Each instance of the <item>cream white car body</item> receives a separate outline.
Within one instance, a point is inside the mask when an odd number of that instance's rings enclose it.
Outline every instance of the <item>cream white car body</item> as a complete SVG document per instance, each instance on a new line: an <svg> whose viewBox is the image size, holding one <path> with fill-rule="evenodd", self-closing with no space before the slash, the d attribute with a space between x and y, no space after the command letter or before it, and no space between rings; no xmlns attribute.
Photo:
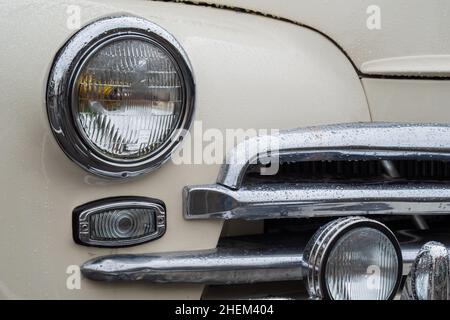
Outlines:
<svg viewBox="0 0 450 320"><path fill-rule="evenodd" d="M122 13L139 16L158 24L175 36L190 57L196 83L196 121L202 121L203 128L263 128L287 129L321 124L376 121L449 122L450 81L450 19L450 4L437 0L425 1L387 0L369 1L223 0L189 3L134 0L64 0L0 1L1 74L0 143L1 192L0 239L0 297L6 299L22 298L105 299L115 298L136 299L200 299L203 285L103 283L81 279L81 289L67 287L69 265L80 265L93 257L115 253L140 253L215 248L224 224L219 221L188 221L183 218L181 193L184 186L215 182L220 165L175 165L169 162L153 173L132 180L112 181L95 177L85 172L64 155L51 133L46 111L45 97L48 76L56 53L77 30L69 27L67 21L72 12L68 8L74 5L80 7L81 27L101 17ZM120 195L135 195L155 197L165 201L167 208L168 230L162 239L134 247L118 249L93 248L76 245L72 239L72 209L94 199ZM367 27L368 7L374 3L381 9L381 29L372 30Z"/></svg>

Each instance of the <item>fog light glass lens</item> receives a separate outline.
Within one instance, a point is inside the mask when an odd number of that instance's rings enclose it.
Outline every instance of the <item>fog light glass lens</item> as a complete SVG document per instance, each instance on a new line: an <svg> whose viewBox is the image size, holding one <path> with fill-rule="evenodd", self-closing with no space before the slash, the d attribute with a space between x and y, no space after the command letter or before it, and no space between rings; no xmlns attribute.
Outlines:
<svg viewBox="0 0 450 320"><path fill-rule="evenodd" d="M368 228L356 228L343 235L336 243L331 251L326 265L325 278L326 286L329 293L332 298L338 300L380 300L387 299L392 293L397 281L398 273L398 261L396 249L389 238L384 234L376 229Z"/></svg>
<svg viewBox="0 0 450 320"><path fill-rule="evenodd" d="M176 127L182 113L183 97L182 83L178 69L173 59L161 46L147 39L130 39L118 39L106 44L98 49L87 58L76 78L72 96L73 111L77 126L81 134L91 147L103 156L118 161L136 161L147 157L166 142Z"/></svg>

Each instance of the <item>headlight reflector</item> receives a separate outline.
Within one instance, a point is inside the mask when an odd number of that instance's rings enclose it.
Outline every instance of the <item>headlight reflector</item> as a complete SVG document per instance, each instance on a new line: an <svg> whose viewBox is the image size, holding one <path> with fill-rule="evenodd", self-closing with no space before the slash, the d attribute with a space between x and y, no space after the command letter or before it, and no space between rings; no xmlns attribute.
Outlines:
<svg viewBox="0 0 450 320"><path fill-rule="evenodd" d="M360 217L348 217L333 221L318 230L309 242L305 250L304 259L308 264L308 291L311 296L317 298L344 300L381 300L394 298L401 280L402 261L400 247L395 237L389 229L379 222Z"/></svg>
<svg viewBox="0 0 450 320"><path fill-rule="evenodd" d="M195 86L191 67L186 54L179 43L164 29L144 19L126 16L104 18L88 25L75 34L60 51L57 56L50 74L47 92L47 109L52 131L63 150L72 160L91 173L105 177L130 177L139 175L156 169L169 159L174 149L180 144L192 121L194 106Z"/></svg>
<svg viewBox="0 0 450 320"><path fill-rule="evenodd" d="M123 40L117 39L99 49L87 59L76 79L73 94L74 111L79 130L87 141L103 156L117 160L133 160L145 158L163 144L172 133L181 117L183 93L181 86L181 78L174 61L165 50L156 44L144 39L127 37Z"/></svg>

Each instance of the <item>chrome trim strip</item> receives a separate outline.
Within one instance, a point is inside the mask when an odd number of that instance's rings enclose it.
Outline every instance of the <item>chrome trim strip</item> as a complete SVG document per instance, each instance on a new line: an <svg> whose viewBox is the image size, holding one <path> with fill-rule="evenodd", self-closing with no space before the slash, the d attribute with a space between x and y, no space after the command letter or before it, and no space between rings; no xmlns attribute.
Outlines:
<svg viewBox="0 0 450 320"><path fill-rule="evenodd" d="M71 38L57 54L49 76L47 88L47 112L52 132L63 151L71 160L92 174L108 178L120 178L135 177L156 170L164 163L169 160L174 149L179 146L186 134L191 124L194 112L195 86L192 67L186 54L182 47L172 35L161 27L145 19L133 16L111 16L95 21L84 27ZM176 129L163 145L141 160L125 161L113 160L96 152L82 136L75 123L72 115L70 95L74 76L80 68L87 55L109 41L123 37L130 38L140 37L156 43L169 53L180 71L184 86L184 101L183 114Z"/></svg>
<svg viewBox="0 0 450 320"><path fill-rule="evenodd" d="M381 159L419 159L450 160L450 125L442 124L375 123L374 123L351 123L344 124L321 126L283 131L274 137L262 136L249 139L241 143L228 154L225 163L221 168L217 179L217 183L235 190L239 189L242 185L243 178L249 165L268 158L275 162L278 158L294 161L322 160ZM277 143L269 143L270 139L276 138ZM270 149L275 145L277 149Z"/></svg>
<svg viewBox="0 0 450 320"><path fill-rule="evenodd" d="M404 214L409 215L446 214L450 214L450 187L443 184L403 184L354 185L342 184L264 184L266 185L247 186L241 187L238 191L219 185L188 186L183 189L183 212L186 219L244 219L251 220L277 218L304 218L330 216L379 214Z"/></svg>
<svg viewBox="0 0 450 320"><path fill-rule="evenodd" d="M298 280L303 280L307 273L307 266L303 260L303 251L308 240L301 237L283 235L283 239L270 238L266 235L239 237L232 241L234 245L222 244L223 246L215 249L192 251L145 254L112 255L94 258L81 265L81 271L86 278L99 281L134 281L143 280L156 283L191 283L214 284L230 284ZM403 260L403 275L407 275L416 256L423 244L434 239L443 243L450 249L450 238L447 232L433 233L426 231L404 231L395 233L400 242Z"/></svg>
<svg viewBox="0 0 450 320"><path fill-rule="evenodd" d="M227 284L280 281L301 279L303 277L302 256L293 250L286 250L282 251L274 250L211 249L198 251L137 255L114 255L92 259L82 266L82 272L84 276L92 280L111 281L127 281L144 280L157 283L182 283Z"/></svg>

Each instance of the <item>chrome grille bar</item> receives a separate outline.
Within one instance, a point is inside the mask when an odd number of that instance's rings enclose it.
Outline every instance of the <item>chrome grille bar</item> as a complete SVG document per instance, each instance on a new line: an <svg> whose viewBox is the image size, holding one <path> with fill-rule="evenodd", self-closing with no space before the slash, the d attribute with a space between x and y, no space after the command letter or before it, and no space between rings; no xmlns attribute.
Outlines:
<svg viewBox="0 0 450 320"><path fill-rule="evenodd" d="M220 185L208 185L184 187L184 202L183 211L186 219L242 219L251 220L281 218L302 218L351 215L382 214L388 214L409 215L446 214L450 213L450 186L439 184L415 185L417 184L390 185L378 184L374 185L304 184L265 184L267 185L245 186L236 191Z"/></svg>
<svg viewBox="0 0 450 320"><path fill-rule="evenodd" d="M226 162L221 168L216 184L197 186L186 186L183 192L183 212L186 219L266 219L273 218L381 214L406 214L411 215L444 214L450 213L450 185L444 181L402 181L396 178L398 173L392 165L393 160L437 161L450 162L450 126L443 124L356 123L298 129L281 132L277 137L276 149L271 149L273 144L263 142L274 138L265 136L249 139L240 144L228 154ZM339 182L327 183L321 180L311 182L301 181L290 182L277 180L267 183L244 183L244 178L249 168L259 161L267 164L267 160L285 162L375 160L380 161L390 176L383 180L359 182Z"/></svg>
<svg viewBox="0 0 450 320"><path fill-rule="evenodd" d="M217 179L217 183L235 190L241 187L245 173L250 165L266 158L294 161L327 160L372 160L377 159L382 160L405 159L450 160L450 126L445 124L419 124L397 123L352 123L346 124L330 125L284 131L273 137L264 136L252 138L241 143L228 154L225 163L221 168ZM274 138L277 143L270 143Z"/></svg>

